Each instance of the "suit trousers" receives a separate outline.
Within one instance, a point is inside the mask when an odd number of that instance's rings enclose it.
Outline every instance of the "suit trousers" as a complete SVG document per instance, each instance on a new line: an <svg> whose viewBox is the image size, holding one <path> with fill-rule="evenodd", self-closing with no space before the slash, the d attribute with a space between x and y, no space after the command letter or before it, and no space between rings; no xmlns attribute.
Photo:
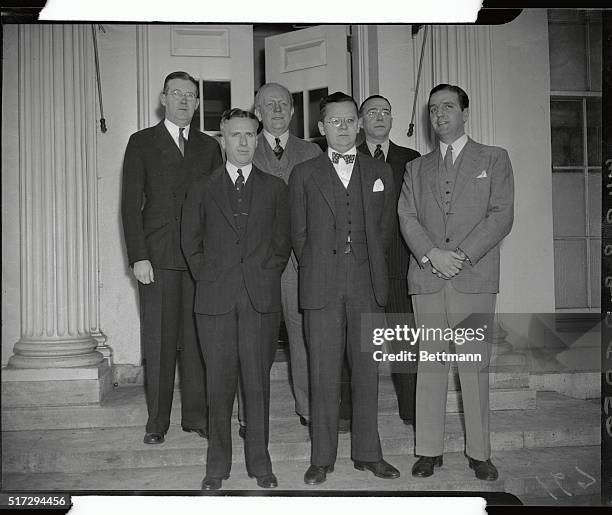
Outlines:
<svg viewBox="0 0 612 515"><path fill-rule="evenodd" d="M273 472L268 451L269 429L270 373L276 350L281 313L259 313L253 308L244 284L237 296L235 307L228 313L220 315L196 314L199 334L205 361L207 365L207 386L209 410L209 437L206 476L221 478L229 476L232 460L231 416L238 382L240 380L244 397L244 406L247 423L245 443L245 457L247 472L255 477Z"/></svg>
<svg viewBox="0 0 612 515"><path fill-rule="evenodd" d="M440 291L429 294L417 294L412 296L417 327L422 325L426 328L485 329L485 338L481 341L461 342L455 335L454 353L480 356L481 362L457 362L462 394L466 436L465 453L476 460L486 460L490 458L489 417L489 375L488 368L491 347L490 336L495 308L496 294L486 293L463 293L456 290L448 280ZM420 360L418 366L416 396L416 454L423 456L437 456L443 454L446 403L450 362L426 361ZM420 352L449 352L450 342L437 337L420 340Z"/></svg>
<svg viewBox="0 0 612 515"><path fill-rule="evenodd" d="M391 362L391 375L398 402L399 414L402 420L414 422L415 418L415 402L417 362ZM412 325L413 320L411 299L408 293L406 278L389 278L389 296L385 311L387 315L387 322L390 327ZM405 342L398 342L398 345L394 346L392 352L399 352L406 349ZM409 350L418 352L418 345L414 344Z"/></svg>
<svg viewBox="0 0 612 515"><path fill-rule="evenodd" d="M281 287L283 314L288 336L290 356L290 365L292 384L295 401L295 412L304 417L309 417L309 395L308 360L303 323L303 315L298 306L298 275L294 263L294 256L292 255L288 262L281 279Z"/></svg>
<svg viewBox="0 0 612 515"><path fill-rule="evenodd" d="M138 282L140 300L142 349L145 363L145 388L148 411L147 432L164 433L168 430L173 397L176 365L178 357L182 406L181 415L181 423L183 427L194 429L207 429L208 423L206 399L206 389L205 366L197 338L194 314L194 283L188 271L160 269L154 267L154 282L146 285Z"/></svg>
<svg viewBox="0 0 612 515"><path fill-rule="evenodd" d="M382 308L377 305L372 288L368 260L357 262L353 253L339 255L338 262L335 295L323 309L304 309L306 331L310 363L311 407L311 427L312 435L311 464L317 466L326 466L335 463L337 453L341 374L345 352L351 371L352 412L351 455L353 460L373 462L383 459L378 432L378 365L372 358L371 333L367 327L368 314L383 312ZM362 335L362 327L366 334Z"/></svg>

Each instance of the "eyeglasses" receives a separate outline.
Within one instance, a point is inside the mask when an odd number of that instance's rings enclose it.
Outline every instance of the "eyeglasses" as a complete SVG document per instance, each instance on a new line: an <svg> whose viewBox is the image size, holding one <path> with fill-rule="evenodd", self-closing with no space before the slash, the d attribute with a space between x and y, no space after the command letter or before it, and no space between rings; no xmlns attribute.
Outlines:
<svg viewBox="0 0 612 515"><path fill-rule="evenodd" d="M383 108L385 109L380 109L372 108L367 111L366 114L367 117L372 119L376 118L380 115L384 118L390 117L391 115L391 110L389 109Z"/></svg>
<svg viewBox="0 0 612 515"><path fill-rule="evenodd" d="M184 96L187 100L192 101L190 100L195 100L197 97L196 93L190 91L184 92L178 89L173 89L175 90L168 91L166 94L171 96L177 100L181 100Z"/></svg>
<svg viewBox="0 0 612 515"><path fill-rule="evenodd" d="M357 123L357 119L352 117L346 118L340 118L334 117L329 119L324 123L327 123L332 126L336 128L339 128L342 124L343 123L348 127L354 127Z"/></svg>

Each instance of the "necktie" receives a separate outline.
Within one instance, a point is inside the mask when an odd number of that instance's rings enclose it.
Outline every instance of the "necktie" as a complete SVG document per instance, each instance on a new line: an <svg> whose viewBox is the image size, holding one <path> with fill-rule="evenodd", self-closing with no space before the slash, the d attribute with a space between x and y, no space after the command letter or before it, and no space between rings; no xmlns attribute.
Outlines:
<svg viewBox="0 0 612 515"><path fill-rule="evenodd" d="M446 153L444 159L444 163L446 170L447 174L451 172L453 167L452 150L453 150L451 145L448 145Z"/></svg>
<svg viewBox="0 0 612 515"><path fill-rule="evenodd" d="M373 157L380 160L385 161L385 158L383 150L382 152L381 144L377 144L376 147Z"/></svg>
<svg viewBox="0 0 612 515"><path fill-rule="evenodd" d="M237 169L238 176L235 182L235 187L237 192L241 192L241 191L244 186L245 182L245 178L244 177L241 169Z"/></svg>
<svg viewBox="0 0 612 515"><path fill-rule="evenodd" d="M185 141L186 141L184 137L184 127L180 127L182 128L179 128L179 135L178 139L180 152L184 157L185 151Z"/></svg>
<svg viewBox="0 0 612 515"><path fill-rule="evenodd" d="M332 161L334 164L338 164L340 158L344 159L345 163L347 164L351 164L355 162L355 159L356 155L354 154L347 154L343 155L337 152L332 152Z"/></svg>
<svg viewBox="0 0 612 515"><path fill-rule="evenodd" d="M275 140L276 145L273 150L273 151L275 155L278 160L282 157L284 150L282 146L280 144L280 138L276 137Z"/></svg>

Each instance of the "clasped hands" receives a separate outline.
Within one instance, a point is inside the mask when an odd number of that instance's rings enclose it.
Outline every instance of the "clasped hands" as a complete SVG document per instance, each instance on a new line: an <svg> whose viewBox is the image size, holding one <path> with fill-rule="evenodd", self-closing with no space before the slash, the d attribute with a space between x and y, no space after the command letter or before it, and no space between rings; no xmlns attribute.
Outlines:
<svg viewBox="0 0 612 515"><path fill-rule="evenodd" d="M442 279L448 280L457 275L462 269L464 261L467 261L467 255L458 249L456 251L433 248L427 255L431 266L431 270L433 274Z"/></svg>

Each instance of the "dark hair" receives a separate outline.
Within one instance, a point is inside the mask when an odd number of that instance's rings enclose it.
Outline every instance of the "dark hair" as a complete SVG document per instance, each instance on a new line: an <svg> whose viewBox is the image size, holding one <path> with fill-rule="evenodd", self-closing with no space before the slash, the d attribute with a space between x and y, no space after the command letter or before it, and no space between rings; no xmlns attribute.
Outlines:
<svg viewBox="0 0 612 515"><path fill-rule="evenodd" d="M191 75L186 72L182 71L176 71L167 75L164 81L163 92L167 94L167 88L168 82L174 79L180 79L189 81L193 83L196 89L196 97L200 96L199 95L199 87L198 83Z"/></svg>
<svg viewBox="0 0 612 515"><path fill-rule="evenodd" d="M224 124L228 121L233 118L237 118L250 119L254 121L258 127L259 125L259 120L252 112L248 111L238 108L232 108L224 111L221 117L220 122L220 128L223 129Z"/></svg>
<svg viewBox="0 0 612 515"><path fill-rule="evenodd" d="M371 95L364 100L361 104L359 108L359 116L361 117L363 113L362 113L364 106L369 100L374 99L382 99L386 101L389 105L391 109L391 104L389 100L385 97L381 95L377 94L373 94L375 95Z"/></svg>
<svg viewBox="0 0 612 515"><path fill-rule="evenodd" d="M331 103L342 103L347 102L352 103L355 107L355 108L358 113L358 107L354 99L350 96L342 92L338 91L326 96L322 98L319 105L320 111L320 121L323 121L325 117L327 105Z"/></svg>
<svg viewBox="0 0 612 515"><path fill-rule="evenodd" d="M458 95L459 103L460 107L462 111L469 107L469 99L467 93L463 89L458 86L443 83L436 86L430 91L429 100L433 94L443 90L448 90L454 92Z"/></svg>

